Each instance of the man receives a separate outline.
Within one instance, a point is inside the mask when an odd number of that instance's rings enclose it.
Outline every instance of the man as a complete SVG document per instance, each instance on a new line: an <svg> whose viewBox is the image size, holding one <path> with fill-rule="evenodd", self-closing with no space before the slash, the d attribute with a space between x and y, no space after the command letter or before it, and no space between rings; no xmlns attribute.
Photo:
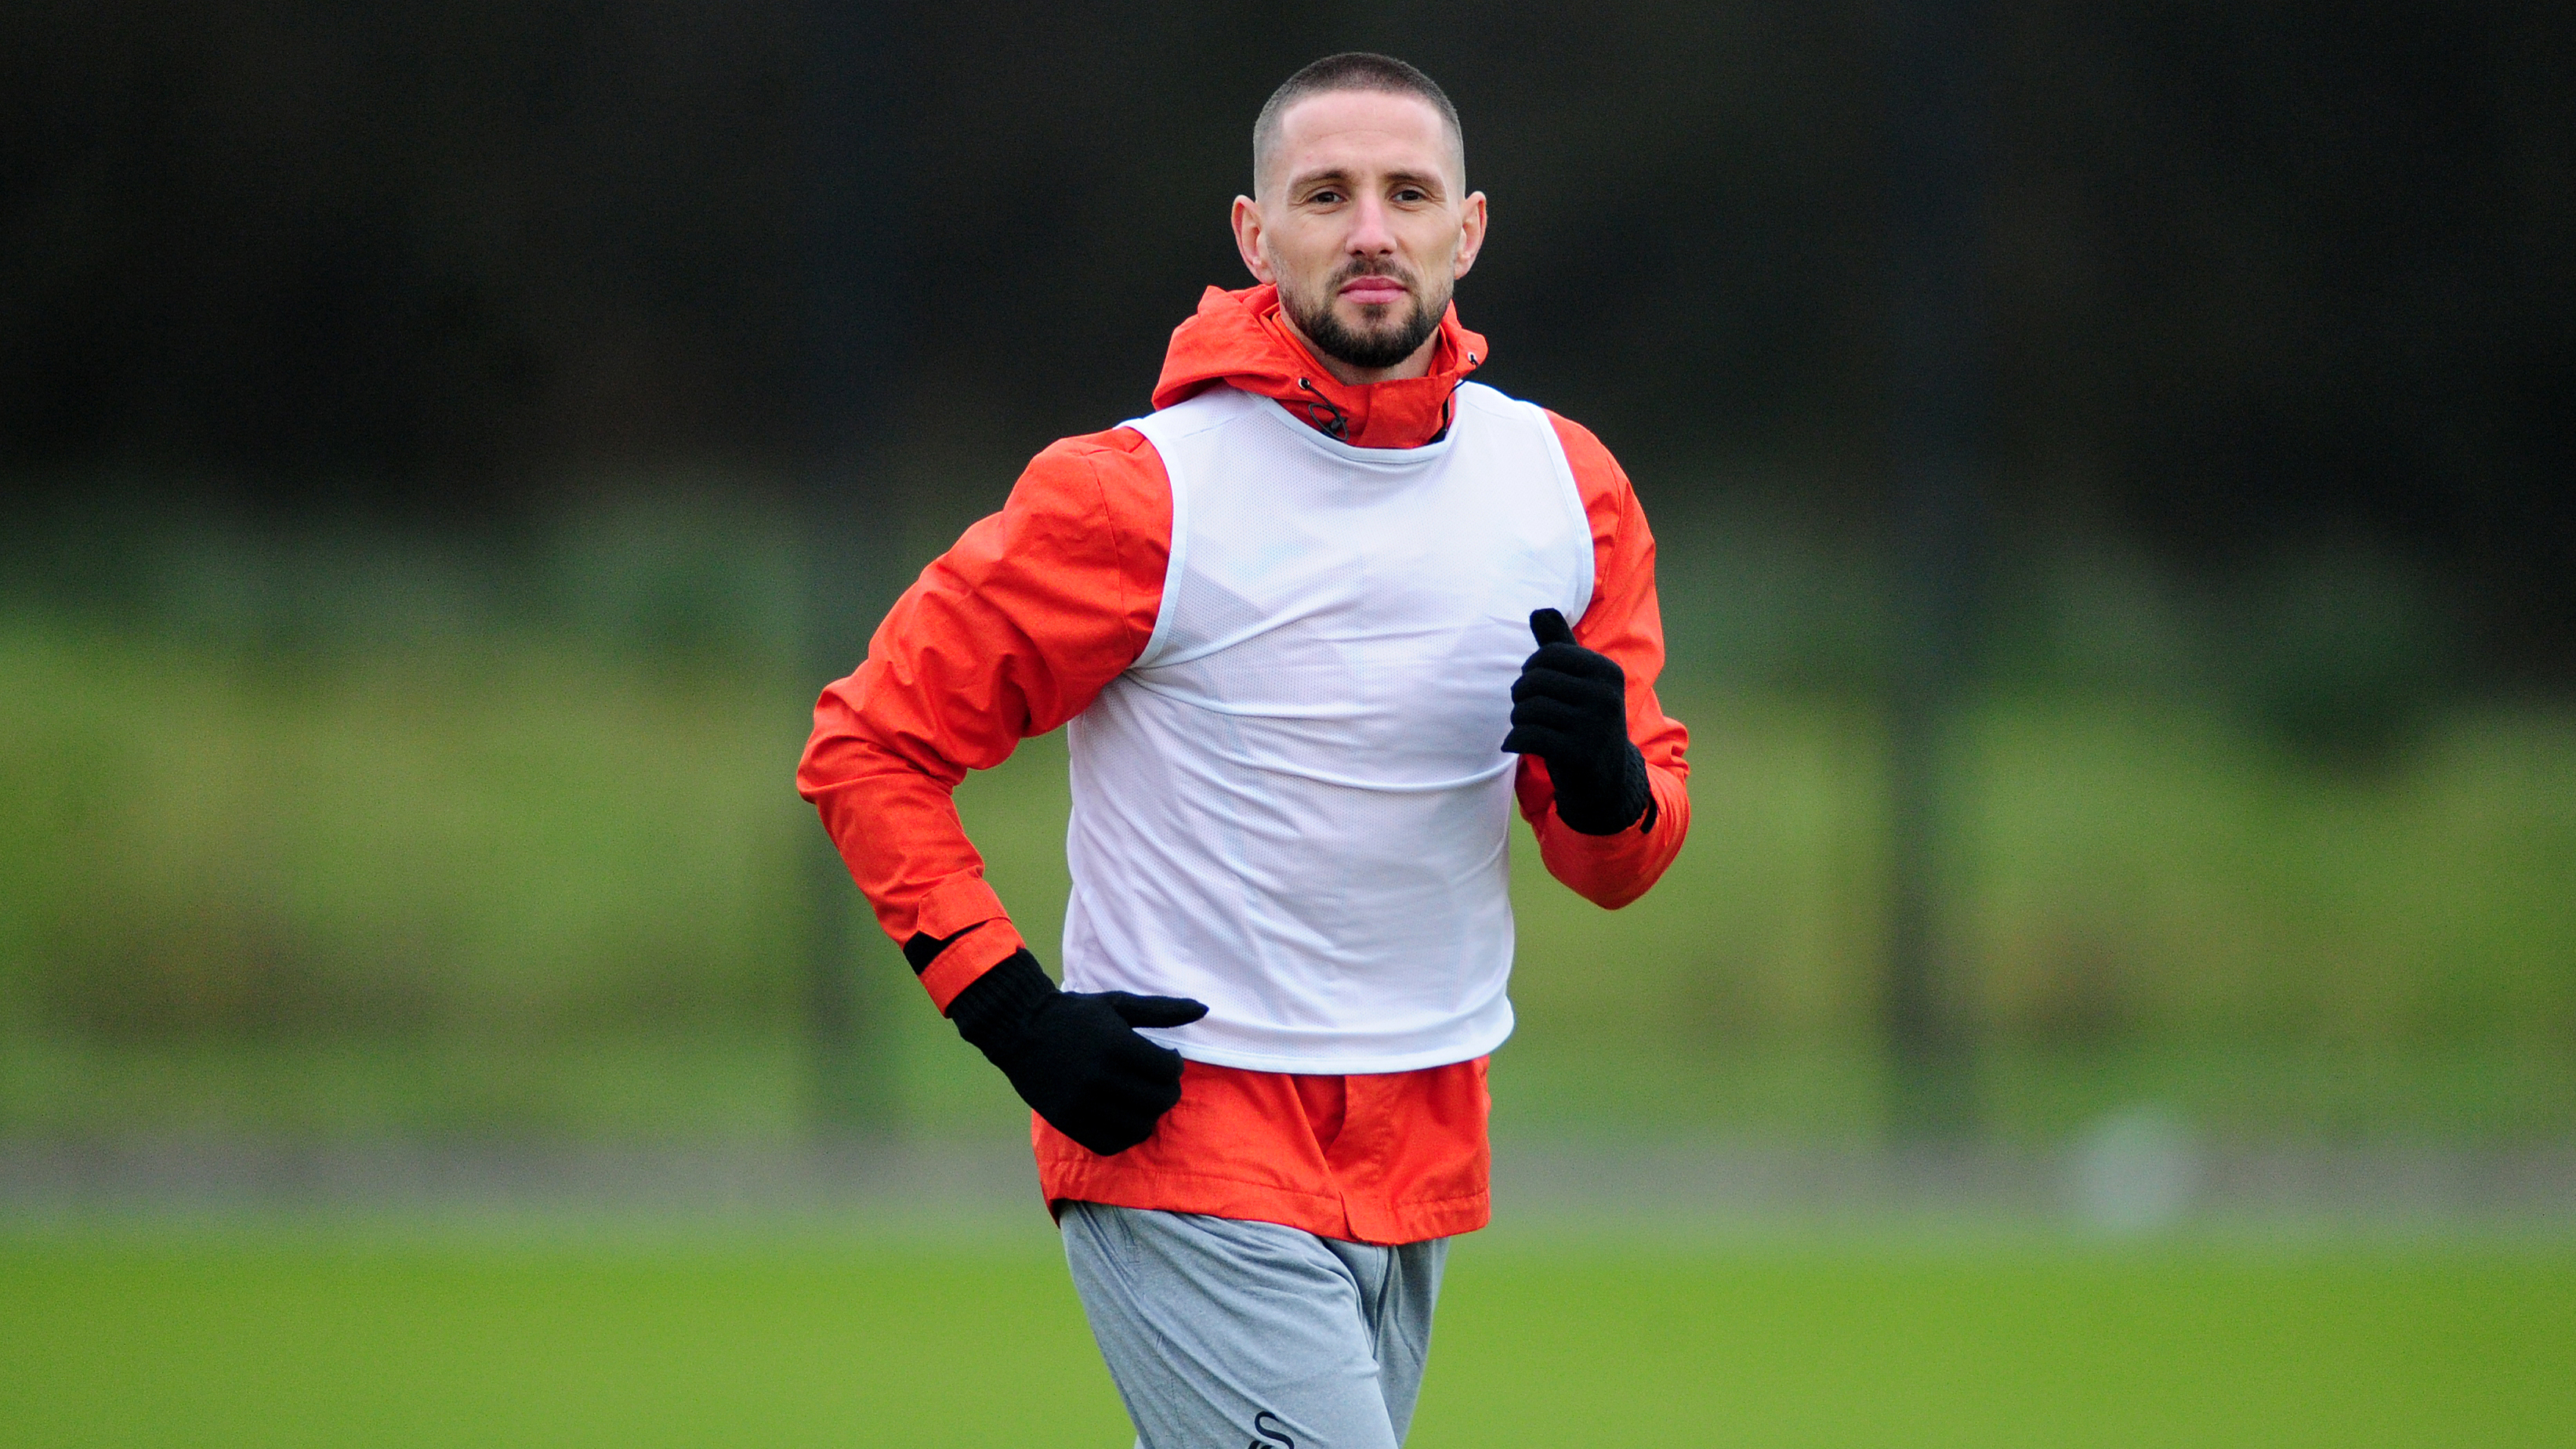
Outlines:
<svg viewBox="0 0 2576 1449"><path fill-rule="evenodd" d="M1663 658L1649 531L1627 479L1588 431L1465 379L1488 354L1449 303L1486 235L1486 198L1466 190L1462 133L1447 97L1415 68L1380 55L1318 60L1274 93L1255 124L1255 194L1233 202L1233 228L1256 287L1208 294L1175 332L1148 418L1053 445L1031 462L1002 512L973 526L893 607L858 671L824 692L798 781L933 1000L1029 1101L1040 1178L1085 1309L1144 1447L1394 1448L1412 1417L1447 1238L1488 1218L1486 1057L1511 1030L1507 832L1515 797L1552 875L1606 908L1636 899L1669 864L1687 830L1683 728L1663 715L1652 688ZM1058 724L1070 726L1072 793L1063 991L1049 981L985 880L950 800L958 780Z"/></svg>

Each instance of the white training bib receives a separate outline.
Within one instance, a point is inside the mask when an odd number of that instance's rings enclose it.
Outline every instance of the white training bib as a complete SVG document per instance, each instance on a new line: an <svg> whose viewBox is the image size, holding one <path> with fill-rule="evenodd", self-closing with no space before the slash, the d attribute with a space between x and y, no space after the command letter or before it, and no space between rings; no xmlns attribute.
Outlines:
<svg viewBox="0 0 2576 1449"><path fill-rule="evenodd" d="M1506 852L1517 757L1501 751L1534 608L1581 618L1593 589L1592 539L1577 487L1552 424L1538 407L1465 383L1443 438L1416 449L1364 449L1328 439L1271 400L1221 386L1131 424L1156 447L1173 491L1172 548L1157 623L1143 655L1071 723L1070 899L1063 954L1067 989L1183 995L1210 1005L1201 1023L1146 1033L1194 1060L1259 1070L1338 1074L1412 1070L1489 1053L1513 1027L1506 987L1514 944Z"/></svg>

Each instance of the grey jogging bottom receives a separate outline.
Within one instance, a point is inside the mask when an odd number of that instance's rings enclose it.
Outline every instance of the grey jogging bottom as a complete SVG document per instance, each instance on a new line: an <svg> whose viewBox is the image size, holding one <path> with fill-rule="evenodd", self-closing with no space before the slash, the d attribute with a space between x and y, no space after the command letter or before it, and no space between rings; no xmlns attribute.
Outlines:
<svg viewBox="0 0 2576 1449"><path fill-rule="evenodd" d="M1097 1342L1144 1449L1398 1449L1414 1415L1447 1245L1445 1238L1390 1248L1344 1242L1273 1224L1069 1201L1059 1219L1069 1266Z"/></svg>

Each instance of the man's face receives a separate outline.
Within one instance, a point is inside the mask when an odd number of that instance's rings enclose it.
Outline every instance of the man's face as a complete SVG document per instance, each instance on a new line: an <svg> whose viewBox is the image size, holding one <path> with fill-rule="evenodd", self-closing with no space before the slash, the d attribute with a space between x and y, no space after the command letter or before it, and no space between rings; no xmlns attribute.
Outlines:
<svg viewBox="0 0 2576 1449"><path fill-rule="evenodd" d="M1287 318L1346 384L1420 375L1427 370L1432 338L1458 278L1470 270L1484 235L1485 197L1463 193L1462 160L1438 110L1416 96L1343 90L1307 97L1281 114L1278 138L1256 182L1259 198L1236 198L1233 218L1240 250L1255 279L1277 284Z"/></svg>

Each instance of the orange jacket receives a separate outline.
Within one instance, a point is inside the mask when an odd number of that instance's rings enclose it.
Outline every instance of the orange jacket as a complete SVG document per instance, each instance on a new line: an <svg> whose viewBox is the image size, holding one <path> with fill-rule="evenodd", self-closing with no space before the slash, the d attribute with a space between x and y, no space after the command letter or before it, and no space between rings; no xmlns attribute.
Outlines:
<svg viewBox="0 0 2576 1449"><path fill-rule="evenodd" d="M951 940L920 973L938 1008L1022 944L962 828L951 795L967 770L998 765L1023 739L1059 728L1140 655L1154 628L1170 547L1170 487L1152 447L1131 428L1060 440L1031 461L1001 512L976 523L902 595L872 638L866 662L823 692L798 779L890 937ZM1395 1243L1470 1229L1486 1220L1484 1066L1482 1060L1376 1077L1302 1077L1188 1063L1181 1102L1143 1145L1104 1159L1032 1121L1046 1197L1277 1221L1338 1238ZM1558 822L1543 761L1521 760L1516 794L1551 874L1600 906L1619 908L1653 885L1688 834L1686 731L1663 713L1653 690L1664 657L1649 528L1626 477L1590 432L1550 413L1571 464L1595 538L1595 593L1575 636L1627 670L1630 736L1645 758L1658 808L1647 828L1586 837ZM1314 363L1280 318L1274 288L1211 290L1175 333L1153 400L1158 409L1220 384L1278 399L1304 420L1364 447L1419 447L1448 426L1451 391L1488 355L1484 340L1445 314L1425 377L1347 388Z"/></svg>

